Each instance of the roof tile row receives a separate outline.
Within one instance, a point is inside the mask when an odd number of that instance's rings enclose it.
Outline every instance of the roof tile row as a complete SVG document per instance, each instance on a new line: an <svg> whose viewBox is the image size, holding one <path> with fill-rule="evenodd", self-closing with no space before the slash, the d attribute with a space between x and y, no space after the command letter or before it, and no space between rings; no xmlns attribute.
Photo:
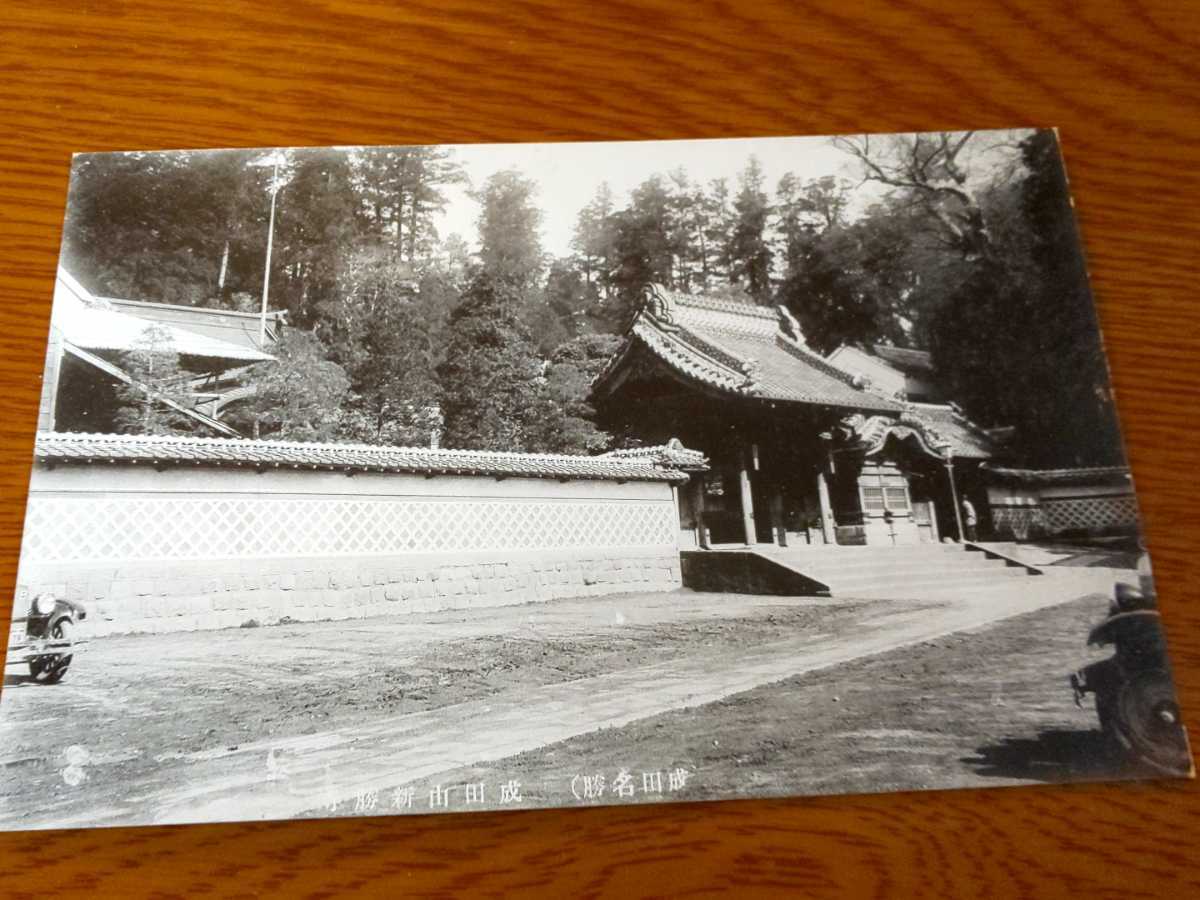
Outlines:
<svg viewBox="0 0 1200 900"><path fill-rule="evenodd" d="M689 477L662 454L631 457L609 455L592 457L557 454L536 454L363 445L157 436L62 433L42 432L37 437L34 456L41 463L149 463L153 465L227 465L263 468L305 468L345 471L403 472L442 475L477 475L590 480L682 482Z"/></svg>

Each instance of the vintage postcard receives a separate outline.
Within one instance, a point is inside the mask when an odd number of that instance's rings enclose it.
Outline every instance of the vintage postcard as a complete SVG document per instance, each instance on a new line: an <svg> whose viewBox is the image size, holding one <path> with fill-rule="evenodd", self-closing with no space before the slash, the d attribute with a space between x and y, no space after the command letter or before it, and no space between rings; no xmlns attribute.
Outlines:
<svg viewBox="0 0 1200 900"><path fill-rule="evenodd" d="M617 143L312 148L83 154L74 158L53 309L0 710L0 828L21 829L508 810L1192 775L1189 756L1056 132L1010 131Z"/></svg>

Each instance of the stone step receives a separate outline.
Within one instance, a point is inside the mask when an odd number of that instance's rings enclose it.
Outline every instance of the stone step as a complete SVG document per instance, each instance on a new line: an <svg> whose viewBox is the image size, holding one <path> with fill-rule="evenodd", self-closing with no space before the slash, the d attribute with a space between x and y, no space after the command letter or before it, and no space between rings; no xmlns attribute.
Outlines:
<svg viewBox="0 0 1200 900"><path fill-rule="evenodd" d="M899 558L892 560L867 559L849 560L806 560L794 557L773 556L778 562L806 571L827 573L831 575L876 572L906 573L932 571L960 571L968 569L989 568L999 569L1010 568L1001 560L990 560L982 556L965 556L957 558L951 557L936 560ZM1015 566L1011 567L1023 571L1023 567Z"/></svg>
<svg viewBox="0 0 1200 900"><path fill-rule="evenodd" d="M1032 591L1045 590L1044 579L1036 578L1016 579L968 584L943 584L922 587L919 594L910 594L898 591L894 587L869 589L851 594L843 592L840 596L864 599L919 599L923 600L995 597L999 598L1026 596Z"/></svg>
<svg viewBox="0 0 1200 900"><path fill-rule="evenodd" d="M783 547L771 544L758 544L753 548L762 552L809 555L814 556L864 556L896 554L909 555L913 554L930 555L957 555L980 552L966 549L963 545L954 543L917 543L911 544L856 546L798 545Z"/></svg>
<svg viewBox="0 0 1200 900"><path fill-rule="evenodd" d="M1006 577L1006 573L1014 575L1025 576L1025 570L1019 567L1008 567L1001 565L976 564L959 566L931 566L923 568L904 569L878 568L874 567L866 568L820 570L817 574L840 581L854 581L866 579L884 578L897 581L914 580L926 580L930 578L943 577L951 578L978 575L990 575Z"/></svg>
<svg viewBox="0 0 1200 900"><path fill-rule="evenodd" d="M928 544L922 545L870 547L759 548L759 553L828 586L832 596L901 599L994 590L1020 590L1025 578L1030 574L1027 569L958 545Z"/></svg>
<svg viewBox="0 0 1200 900"><path fill-rule="evenodd" d="M947 589L993 585L999 586L1024 583L1024 578L1013 577L1024 574L1014 570L1010 574L1003 571L956 575L940 573L922 577L900 578L827 579L832 596L883 596L899 598L922 596L932 590Z"/></svg>

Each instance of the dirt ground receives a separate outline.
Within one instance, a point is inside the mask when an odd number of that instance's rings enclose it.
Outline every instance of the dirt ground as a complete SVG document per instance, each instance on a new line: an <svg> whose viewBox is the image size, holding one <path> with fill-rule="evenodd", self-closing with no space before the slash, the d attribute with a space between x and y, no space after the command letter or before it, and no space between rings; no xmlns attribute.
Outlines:
<svg viewBox="0 0 1200 900"><path fill-rule="evenodd" d="M1090 700L1077 708L1067 678L1073 670L1108 653L1084 646L1088 630L1106 611L1107 599L1096 595L1020 616L972 633L964 632L769 685L700 708L680 710L618 728L592 733L487 765L464 768L413 784L417 798L423 798L438 785L518 783L524 804L551 806L912 790L1142 777L1147 774L1127 770L1107 753ZM582 778L604 776L604 792L587 798ZM619 797L612 785L625 769L632 779L632 792ZM684 774L673 791L667 773ZM649 793L642 775L649 773Z"/></svg>
<svg viewBox="0 0 1200 900"><path fill-rule="evenodd" d="M303 735L358 724L378 716L434 709L506 691L578 679L719 648L750 646L807 631L843 631L880 613L886 601L844 602L683 592L675 594L634 594L409 617L177 634L113 637L95 640L79 653L64 682L54 686L33 684L16 668L7 668L0 715L0 795L12 811L54 804L59 797L105 805L134 781L169 760L271 738ZM87 783L68 786L63 780L64 752L76 744L87 748Z"/></svg>

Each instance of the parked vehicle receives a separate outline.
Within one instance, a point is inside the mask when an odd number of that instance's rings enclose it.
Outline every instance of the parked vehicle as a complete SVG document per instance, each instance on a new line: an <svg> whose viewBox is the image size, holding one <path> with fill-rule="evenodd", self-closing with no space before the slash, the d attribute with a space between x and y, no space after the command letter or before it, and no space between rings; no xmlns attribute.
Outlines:
<svg viewBox="0 0 1200 900"><path fill-rule="evenodd" d="M1117 752L1130 761L1167 774L1187 775L1192 767L1186 732L1182 723L1171 674L1152 580L1145 574L1139 588L1123 583L1117 585L1107 617L1090 631L1088 645L1113 646L1114 655L1077 671L1070 679L1078 706L1087 693L1093 693L1101 728Z"/></svg>
<svg viewBox="0 0 1200 900"><path fill-rule="evenodd" d="M14 625L24 624L24 636L10 645L7 658L7 665L27 663L30 675L36 681L49 684L58 683L65 675L73 659L74 651L81 642L76 633L77 623L86 618L86 609L81 603L60 598L49 592L44 592L34 598L24 619L14 617Z"/></svg>

